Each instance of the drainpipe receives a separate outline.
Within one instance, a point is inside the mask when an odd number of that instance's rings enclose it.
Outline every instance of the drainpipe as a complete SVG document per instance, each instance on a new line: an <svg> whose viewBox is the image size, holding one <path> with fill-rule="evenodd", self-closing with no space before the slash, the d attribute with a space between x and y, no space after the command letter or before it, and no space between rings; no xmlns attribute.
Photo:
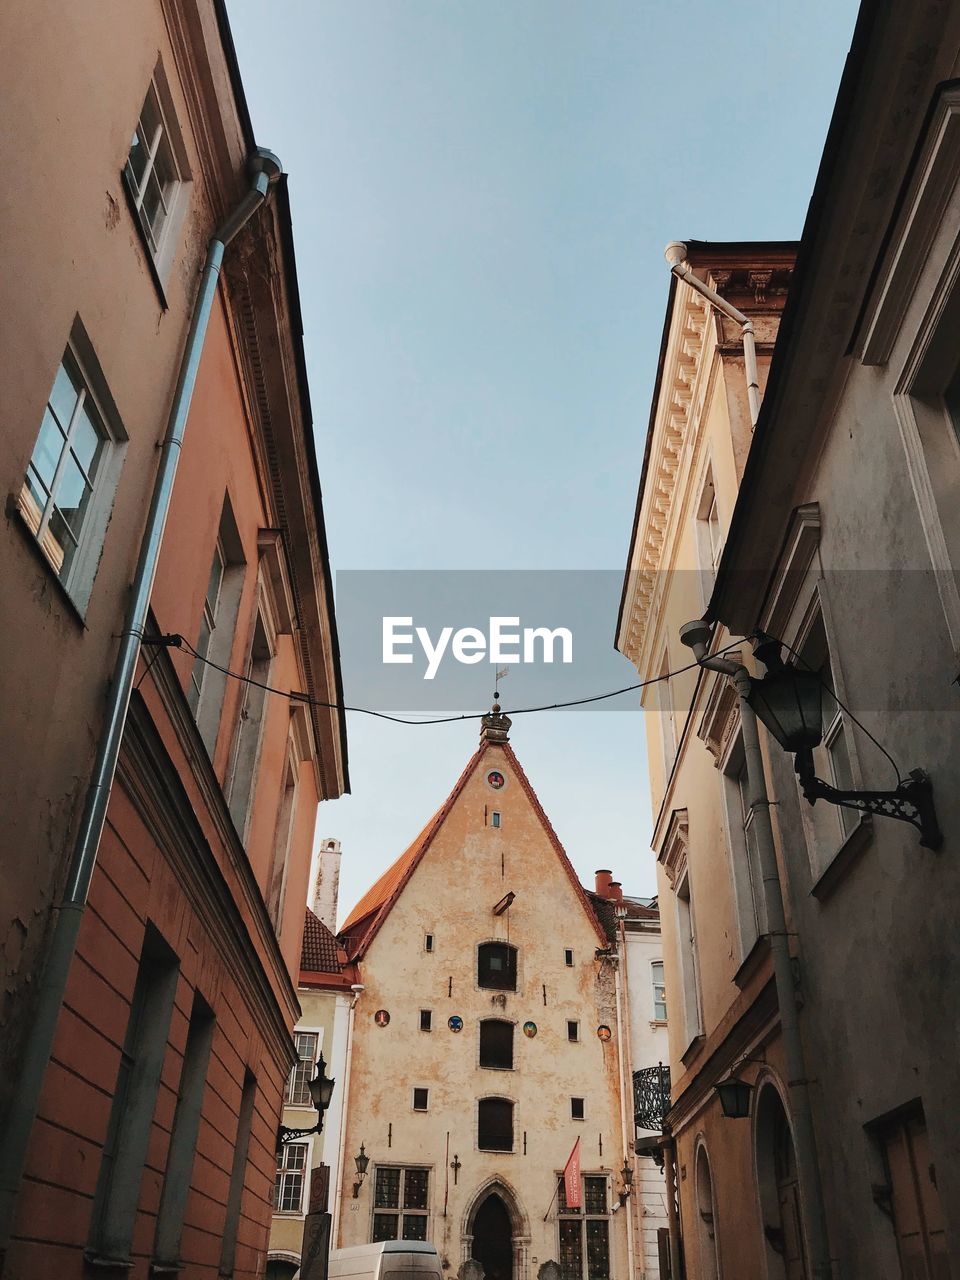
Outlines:
<svg viewBox="0 0 960 1280"><path fill-rule="evenodd" d="M363 984L352 984L353 1000L349 1009L343 1091L341 1108L337 1166L338 1173L331 1230L331 1247L338 1248L340 1218L342 1210L343 1189L345 1177L344 1158L345 1149L347 1109L349 1104L349 1093L356 1005L365 988Z"/></svg>
<svg viewBox="0 0 960 1280"><path fill-rule="evenodd" d="M793 1133L803 1211L804 1240L813 1280L829 1280L832 1274L827 1235L823 1193L800 1029L793 967L789 949L782 890L770 816L768 795L756 717L747 699L751 691L750 674L744 665L724 658L707 656L710 628L704 621L695 621L680 628L681 641L692 650L700 666L728 676L738 693L742 736L748 776L750 809L753 819L763 883L769 945L772 957L793 1122Z"/></svg>
<svg viewBox="0 0 960 1280"><path fill-rule="evenodd" d="M664 254L673 275L684 281L709 301L713 307L735 321L741 327L749 409L752 427L756 426L760 405L760 398L754 325L750 319L702 281L693 271L686 261L687 247L683 242L673 241L667 245Z"/></svg>
<svg viewBox="0 0 960 1280"><path fill-rule="evenodd" d="M224 250L265 200L271 183L281 175L281 164L274 154L260 147L249 160L251 187L233 212L210 239L171 406L127 611L107 697L104 722L62 900L58 907L32 1025L27 1036L0 1150L0 1272L10 1235L29 1142L93 872L115 774L123 733L181 448L208 323L216 293Z"/></svg>
<svg viewBox="0 0 960 1280"><path fill-rule="evenodd" d="M617 1028L618 1048L621 1082L620 1099L622 1144L625 1161L635 1168L632 1152L628 1144L628 1111L632 1093L632 1078L630 1074L628 1056L624 1048L624 985L621 975L621 968L626 962L626 952L623 923L622 918L618 922L618 933L623 946L614 966L615 980L615 996L617 1008ZM635 1280L634 1233L634 1215L632 1209L633 1185L626 1187L628 1194L625 1203L627 1210L627 1256L629 1280Z"/></svg>

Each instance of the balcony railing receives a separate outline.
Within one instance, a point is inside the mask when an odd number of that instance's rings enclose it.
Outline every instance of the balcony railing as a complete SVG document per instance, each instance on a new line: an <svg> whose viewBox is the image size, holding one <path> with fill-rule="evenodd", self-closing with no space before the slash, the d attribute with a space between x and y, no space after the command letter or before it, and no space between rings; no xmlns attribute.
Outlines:
<svg viewBox="0 0 960 1280"><path fill-rule="evenodd" d="M670 1068L661 1064L655 1066L638 1070L633 1073L634 1112L636 1126L647 1131L662 1132L664 1118L670 1107Z"/></svg>

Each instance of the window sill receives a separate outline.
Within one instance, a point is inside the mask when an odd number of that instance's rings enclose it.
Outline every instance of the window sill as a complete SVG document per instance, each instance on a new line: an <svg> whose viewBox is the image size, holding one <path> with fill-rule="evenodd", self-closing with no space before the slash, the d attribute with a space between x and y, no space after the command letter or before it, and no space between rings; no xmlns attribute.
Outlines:
<svg viewBox="0 0 960 1280"><path fill-rule="evenodd" d="M760 934L756 939L742 961L733 978L735 984L741 991L757 973L770 953L769 939L767 935Z"/></svg>
<svg viewBox="0 0 960 1280"><path fill-rule="evenodd" d="M653 1019L649 1021L649 1026L654 1029L666 1028L668 1024L667 1019Z"/></svg>
<svg viewBox="0 0 960 1280"><path fill-rule="evenodd" d="M118 1272L128 1272L134 1267L134 1259L127 1257L121 1258L102 1255L94 1250L85 1250L83 1256L87 1266L100 1270L110 1270Z"/></svg>
<svg viewBox="0 0 960 1280"><path fill-rule="evenodd" d="M843 881L856 863L860 856L873 841L873 820L870 814L862 813L857 824L849 833L810 890L811 894L821 903L826 902Z"/></svg>
<svg viewBox="0 0 960 1280"><path fill-rule="evenodd" d="M36 559L43 567L72 616L82 629L87 630L84 614L57 573L26 520L20 507L18 495L10 493L7 502L7 518L18 527Z"/></svg>
<svg viewBox="0 0 960 1280"><path fill-rule="evenodd" d="M150 1263L149 1272L151 1276L172 1275L176 1275L182 1270L184 1265L181 1260L166 1262L156 1260Z"/></svg>
<svg viewBox="0 0 960 1280"><path fill-rule="evenodd" d="M492 1064L486 1064L482 1063L478 1063L479 1069L502 1072L511 1072L515 1071L515 1066L496 1066Z"/></svg>
<svg viewBox="0 0 960 1280"><path fill-rule="evenodd" d="M681 1062L687 1067L698 1056L703 1047L706 1038L702 1032L698 1032L690 1042L680 1057Z"/></svg>

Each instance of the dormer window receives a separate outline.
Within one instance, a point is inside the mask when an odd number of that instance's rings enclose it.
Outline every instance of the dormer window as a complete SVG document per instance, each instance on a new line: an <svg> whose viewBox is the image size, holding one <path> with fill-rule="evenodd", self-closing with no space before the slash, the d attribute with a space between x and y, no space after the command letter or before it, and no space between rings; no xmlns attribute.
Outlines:
<svg viewBox="0 0 960 1280"><path fill-rule="evenodd" d="M517 949L509 944L498 942L483 943L478 947L477 962L477 982L479 987L515 991L517 983Z"/></svg>

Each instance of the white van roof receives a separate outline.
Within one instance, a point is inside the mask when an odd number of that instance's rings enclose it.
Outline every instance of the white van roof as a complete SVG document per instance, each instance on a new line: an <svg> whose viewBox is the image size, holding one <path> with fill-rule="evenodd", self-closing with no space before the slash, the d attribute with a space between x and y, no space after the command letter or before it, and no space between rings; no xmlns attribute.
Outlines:
<svg viewBox="0 0 960 1280"><path fill-rule="evenodd" d="M333 1250L332 1254L339 1258L348 1258L366 1255L370 1256L381 1253L413 1253L439 1256L434 1244L427 1242L411 1240L388 1240L376 1243L359 1245Z"/></svg>

